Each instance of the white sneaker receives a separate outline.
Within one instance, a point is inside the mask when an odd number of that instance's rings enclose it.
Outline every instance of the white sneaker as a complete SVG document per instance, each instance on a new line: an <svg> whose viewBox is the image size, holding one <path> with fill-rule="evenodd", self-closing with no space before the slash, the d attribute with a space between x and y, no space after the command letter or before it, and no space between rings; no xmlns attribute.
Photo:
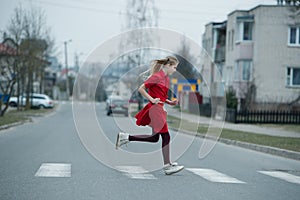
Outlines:
<svg viewBox="0 0 300 200"><path fill-rule="evenodd" d="M164 166L163 168L166 175L169 175L179 172L184 169L184 166L181 166L176 163L170 163L172 164L168 164L164 165Z"/></svg>
<svg viewBox="0 0 300 200"><path fill-rule="evenodd" d="M119 132L117 136L116 146L116 150L117 149L123 145L129 143L129 134L127 133Z"/></svg>

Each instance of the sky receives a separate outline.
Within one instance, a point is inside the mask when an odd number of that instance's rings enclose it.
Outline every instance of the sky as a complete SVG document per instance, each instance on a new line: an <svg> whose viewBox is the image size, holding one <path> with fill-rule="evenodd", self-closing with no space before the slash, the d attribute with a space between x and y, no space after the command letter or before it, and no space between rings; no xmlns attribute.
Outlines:
<svg viewBox="0 0 300 200"><path fill-rule="evenodd" d="M74 64L75 53L79 55L79 61L83 62L86 57L99 45L124 31L124 14L126 11L127 0L0 0L0 35L7 29L8 23L13 14L14 9L21 3L24 8L28 8L32 5L40 8L45 12L47 19L47 24L51 29L50 35L55 39L56 55L63 65L64 53L64 41L72 40L68 45L68 57L70 66ZM226 20L228 14L235 10L248 10L260 4L267 5L272 4L276 5L276 0L216 0L212 1L196 0L153 0L159 11L158 27L175 31L185 35L197 43L201 44L201 35L203 34L206 24L210 22L221 22Z"/></svg>

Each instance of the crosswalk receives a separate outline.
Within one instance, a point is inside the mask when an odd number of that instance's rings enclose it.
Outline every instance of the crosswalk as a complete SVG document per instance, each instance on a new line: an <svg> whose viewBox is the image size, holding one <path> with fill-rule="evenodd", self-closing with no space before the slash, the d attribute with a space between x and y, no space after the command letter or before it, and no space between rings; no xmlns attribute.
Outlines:
<svg viewBox="0 0 300 200"><path fill-rule="evenodd" d="M300 184L300 177L298 176L293 175L286 172L278 171L257 171L260 173L273 177L281 179L286 181L292 183Z"/></svg>
<svg viewBox="0 0 300 200"><path fill-rule="evenodd" d="M195 168L187 168L188 171L190 171L195 174L207 180L212 182L223 183L237 183L241 184L246 183L235 178L219 172L215 170L211 169Z"/></svg>
<svg viewBox="0 0 300 200"><path fill-rule="evenodd" d="M247 180L239 180L238 178L213 169L203 168L185 168L185 172L180 172L182 175L187 176L195 175L203 180L215 183L230 184L247 184ZM56 177L61 177L65 178L67 177L71 177L71 164L67 163L42 163L41 165L35 174L35 177L49 177L47 178ZM116 169L122 174L131 179L159 180L162 177L156 173L152 173L140 166L117 166ZM267 176L270 178L275 178L280 181L283 181L294 184L300 184L300 177L287 172L276 170L278 171L256 171L258 175Z"/></svg>
<svg viewBox="0 0 300 200"><path fill-rule="evenodd" d="M39 168L35 174L36 177L58 177L56 178L63 177L71 177L71 164L65 163L43 163Z"/></svg>
<svg viewBox="0 0 300 200"><path fill-rule="evenodd" d="M135 179L157 179L156 177L143 168L139 166L117 166L117 169L123 173L130 178Z"/></svg>

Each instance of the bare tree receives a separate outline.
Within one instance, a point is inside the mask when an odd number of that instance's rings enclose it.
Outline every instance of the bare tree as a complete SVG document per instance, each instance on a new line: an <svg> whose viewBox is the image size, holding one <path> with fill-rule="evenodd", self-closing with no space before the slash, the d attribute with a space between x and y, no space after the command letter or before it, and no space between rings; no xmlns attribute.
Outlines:
<svg viewBox="0 0 300 200"><path fill-rule="evenodd" d="M17 45L18 58L17 71L17 79L16 77L17 85L17 95L26 92L27 96L26 101L26 108L28 109L30 106L30 94L33 90L33 83L34 79L39 81L42 85L44 68L46 65L45 59L47 55L51 50L53 46L53 41L50 36L50 29L46 25L46 16L44 12L39 8L32 7L27 10L20 5L15 9L14 14L10 21L8 28L8 32L9 36L14 40Z"/></svg>
<svg viewBox="0 0 300 200"><path fill-rule="evenodd" d="M12 94L14 85L15 85L16 75L15 77L16 71L16 50L4 44L1 44L0 59L1 66L0 67L0 93L1 91L2 95L0 98L0 116L3 116L8 108L9 104L9 98Z"/></svg>
<svg viewBox="0 0 300 200"><path fill-rule="evenodd" d="M127 2L126 15L124 25L124 30L130 30L143 28L150 27L158 27L158 10L155 5L154 0L128 0ZM137 31L133 31L129 37L123 39L124 43L120 44L120 49L130 46L139 47L135 52L126 55L122 57L121 62L125 62L128 67L128 71L133 68L140 66L146 61L149 61L150 52L145 50L144 47L154 42L155 38L151 34L151 32ZM143 108L142 107L142 97L139 93L139 109ZM141 84L142 78L141 76L138 81L137 85Z"/></svg>
<svg viewBox="0 0 300 200"><path fill-rule="evenodd" d="M193 63L195 63L196 58L194 57L192 52L190 52L190 45L185 36L183 38L182 36L180 48L176 53L179 55L176 55L179 61L179 65L177 71L179 73L175 73L174 76L175 78L194 79L201 79L200 71L199 73L196 68L198 66L193 66L192 62Z"/></svg>

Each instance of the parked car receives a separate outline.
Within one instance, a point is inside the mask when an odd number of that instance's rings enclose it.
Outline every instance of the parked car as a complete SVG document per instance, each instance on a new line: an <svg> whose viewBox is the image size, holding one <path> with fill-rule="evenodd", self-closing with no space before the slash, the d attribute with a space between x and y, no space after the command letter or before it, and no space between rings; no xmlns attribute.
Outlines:
<svg viewBox="0 0 300 200"><path fill-rule="evenodd" d="M30 97L31 107L40 108L52 108L54 107L54 103L53 101L48 95L42 94L40 94L34 93L30 95ZM18 105L18 97L10 97L9 101L9 105L15 107ZM19 97L19 102L21 106L25 106L26 104L26 96L24 95Z"/></svg>
<svg viewBox="0 0 300 200"><path fill-rule="evenodd" d="M118 96L112 96L108 98L106 102L106 112L108 116L114 113L119 114L125 114L123 115L128 116L128 101Z"/></svg>

